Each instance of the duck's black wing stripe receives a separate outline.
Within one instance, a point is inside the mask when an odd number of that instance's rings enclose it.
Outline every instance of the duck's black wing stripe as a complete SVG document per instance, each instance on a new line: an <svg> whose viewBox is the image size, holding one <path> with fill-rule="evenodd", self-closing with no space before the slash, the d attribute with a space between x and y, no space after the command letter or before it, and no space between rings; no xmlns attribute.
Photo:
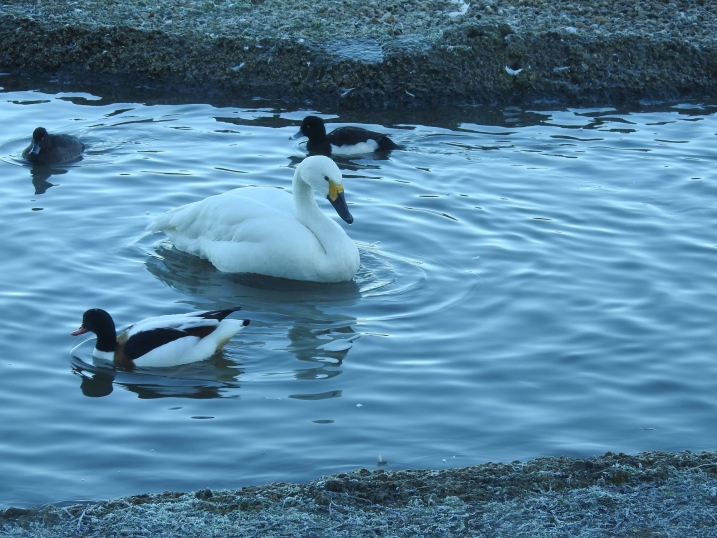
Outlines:
<svg viewBox="0 0 717 538"><path fill-rule="evenodd" d="M163 345L190 335L186 332L181 330L168 328L158 328L153 330L143 331L130 337L126 343L124 348L124 352L131 360L135 360L149 352Z"/></svg>
<svg viewBox="0 0 717 538"><path fill-rule="evenodd" d="M348 126L338 128L329 133L328 137L331 142L332 143L339 146L356 144L358 143L365 142L370 139L378 139L385 135L366 130L362 128Z"/></svg>
<svg viewBox="0 0 717 538"><path fill-rule="evenodd" d="M338 146L351 145L372 140L377 141L380 150L400 149L400 146L391 140L387 135L357 127L348 126L339 128L331 132L328 136L332 143Z"/></svg>
<svg viewBox="0 0 717 538"><path fill-rule="evenodd" d="M221 310L209 311L197 315L197 317L208 319L215 319L220 321L227 317L231 313L241 310L242 307L234 307L236 308L225 309Z"/></svg>

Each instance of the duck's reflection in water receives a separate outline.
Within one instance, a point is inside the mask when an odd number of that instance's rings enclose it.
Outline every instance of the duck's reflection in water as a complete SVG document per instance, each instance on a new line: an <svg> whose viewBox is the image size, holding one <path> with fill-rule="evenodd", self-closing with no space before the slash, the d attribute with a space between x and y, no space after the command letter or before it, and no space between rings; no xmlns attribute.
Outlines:
<svg viewBox="0 0 717 538"><path fill-rule="evenodd" d="M67 169L46 165L33 165L30 171L32 179L32 183L35 190L35 194L38 195L44 194L50 188L57 185L48 181L51 176L65 174L69 171Z"/></svg>
<svg viewBox="0 0 717 538"><path fill-rule="evenodd" d="M168 397L199 399L238 397L235 390L240 387L238 379L243 370L237 363L227 359L222 354L218 354L208 360L172 368L123 370L108 363L101 364L97 363L89 364L76 355L73 356L72 370L81 380L80 388L84 395L90 397L103 397L112 393L114 386L120 386L137 394L140 399L150 399ZM94 341L90 340L87 347L90 354Z"/></svg>

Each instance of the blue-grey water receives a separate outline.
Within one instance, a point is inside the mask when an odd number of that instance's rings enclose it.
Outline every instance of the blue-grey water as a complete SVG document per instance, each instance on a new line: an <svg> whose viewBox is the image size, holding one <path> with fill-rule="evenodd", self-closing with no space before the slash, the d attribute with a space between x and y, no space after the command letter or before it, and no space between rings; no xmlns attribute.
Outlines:
<svg viewBox="0 0 717 538"><path fill-rule="evenodd" d="M706 105L639 105L631 109L462 108L428 113L352 114L327 110L292 110L258 100L244 107L157 99L102 96L100 90L70 91L62 84L43 85L0 76L0 220L2 227L0 278L0 506L19 506L203 487L232 488L275 481L306 481L324 474L377 466L380 454L388 468L441 468L552 455L588 456L611 451L714 449L717 445L717 283L714 270L717 259L717 107ZM353 282L337 285L291 283L219 273L208 263L174 250L164 236L143 233L150 218L176 206L241 186L266 185L290 189L294 166L305 156L305 142L289 139L307 113L320 113L335 125L362 125L388 133L405 148L381 159L370 155L339 161L355 224L340 223L361 249L361 269ZM238 305L252 324L211 360L182 367L130 372L91 362L92 338L70 336L88 307L105 307L122 327L147 316ZM34 169L19 156L36 126L78 135L89 147L82 161L68 165ZM339 220L327 202L318 200L324 210Z"/></svg>

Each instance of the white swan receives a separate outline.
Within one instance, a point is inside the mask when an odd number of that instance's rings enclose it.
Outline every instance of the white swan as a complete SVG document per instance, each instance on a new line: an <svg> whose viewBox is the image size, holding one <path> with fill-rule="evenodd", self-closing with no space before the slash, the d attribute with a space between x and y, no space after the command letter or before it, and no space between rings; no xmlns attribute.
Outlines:
<svg viewBox="0 0 717 538"><path fill-rule="evenodd" d="M265 187L249 187L236 189L176 208L160 216L146 228L152 233L163 231L179 250L207 259L220 271L235 273L251 273L298 280L321 282L339 282L352 280L360 264L358 248L338 224L323 213L317 205L313 191L327 197L341 218L350 224L354 221L344 199L341 171L330 158L323 156L311 156L302 161L296 169L293 181L293 196L280 189Z"/></svg>

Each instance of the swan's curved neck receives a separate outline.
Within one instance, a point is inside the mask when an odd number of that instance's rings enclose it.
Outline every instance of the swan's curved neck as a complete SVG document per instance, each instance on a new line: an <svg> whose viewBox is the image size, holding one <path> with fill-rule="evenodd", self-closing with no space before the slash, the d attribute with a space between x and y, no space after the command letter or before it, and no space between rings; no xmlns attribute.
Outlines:
<svg viewBox="0 0 717 538"><path fill-rule="evenodd" d="M311 259L312 273L307 279L323 282L335 282L352 279L359 266L359 255L357 247L346 234L338 223L333 220L320 209L315 198L314 188L311 183L303 178L300 170L301 166L295 172L293 182L293 192L294 214L297 220L309 231L313 234L323 251L323 256L314 246L308 254ZM309 173L321 172L309 169ZM319 157L310 157L315 160Z"/></svg>
<svg viewBox="0 0 717 538"><path fill-rule="evenodd" d="M294 207L295 215L299 221L313 231L313 228L317 222L327 218L317 205L312 187L301 178L300 172L297 168L295 172L292 186Z"/></svg>
<svg viewBox="0 0 717 538"><path fill-rule="evenodd" d="M318 207L312 186L302 179L298 170L295 173L293 183L293 193L294 209L297 219L309 229L318 239L327 255L335 244L334 240L338 231L335 223Z"/></svg>
<svg viewBox="0 0 717 538"><path fill-rule="evenodd" d="M325 254L322 260L315 260L318 281L335 281L350 280L357 271L359 263L359 255L357 247L345 233L339 224L327 216L319 207L316 201L314 190L310 184L302 179L299 172L294 175L293 190L293 197L296 217L308 230L312 232L320 244Z"/></svg>

